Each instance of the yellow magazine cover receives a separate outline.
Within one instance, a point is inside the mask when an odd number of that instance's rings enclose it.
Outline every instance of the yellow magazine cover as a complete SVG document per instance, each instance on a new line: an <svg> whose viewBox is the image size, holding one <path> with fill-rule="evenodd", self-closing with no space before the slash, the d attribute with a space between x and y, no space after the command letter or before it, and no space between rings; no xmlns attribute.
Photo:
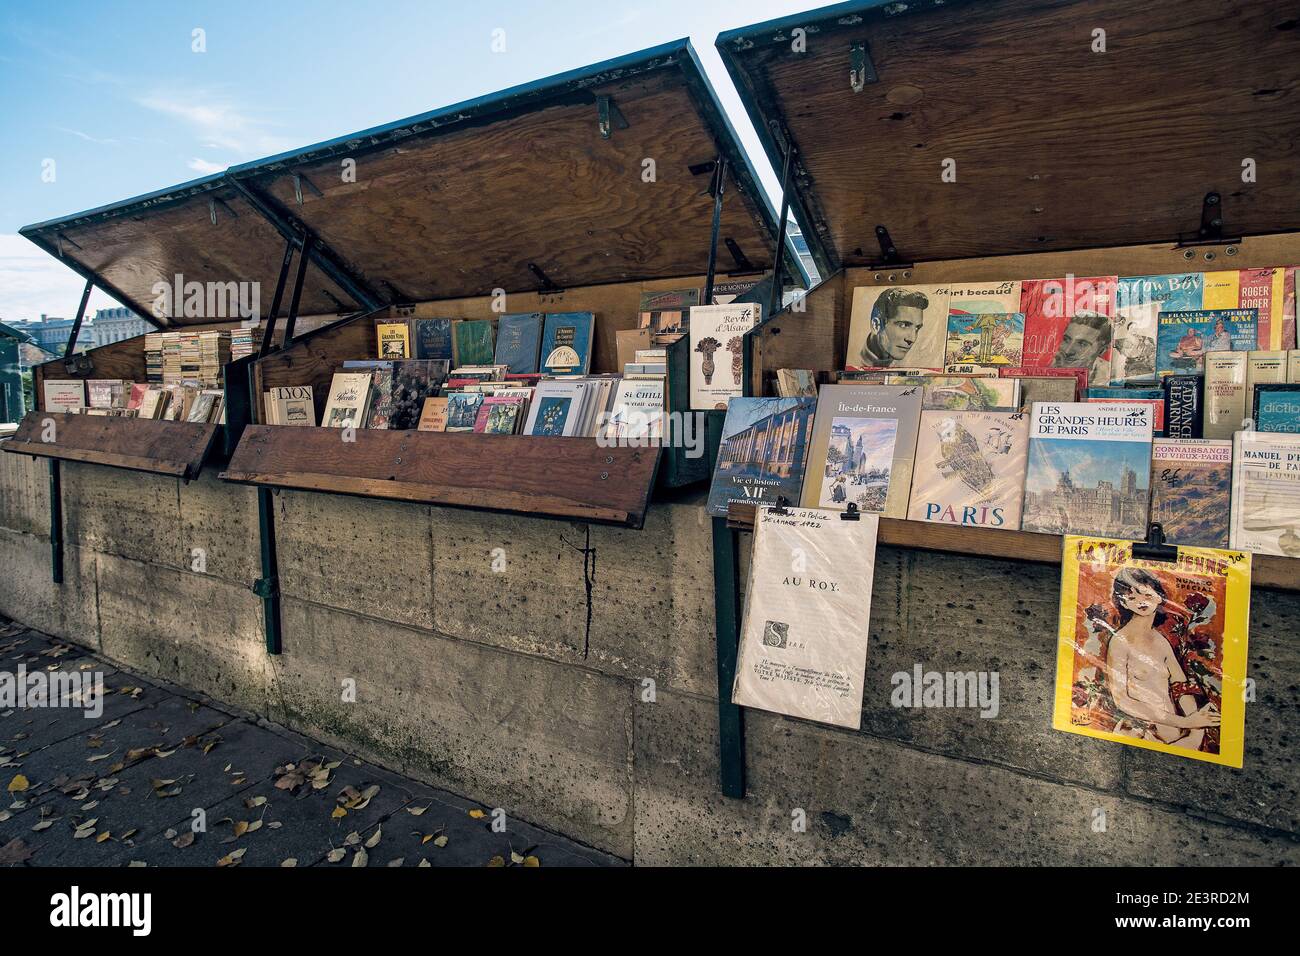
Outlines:
<svg viewBox="0 0 1300 956"><path fill-rule="evenodd" d="M378 357L383 360L400 359L410 358L409 328L406 323L377 323L376 328L378 343Z"/></svg>
<svg viewBox="0 0 1300 956"><path fill-rule="evenodd" d="M1189 547L1177 547L1177 561L1133 558L1132 542L1080 536L1064 537L1054 729L1241 768L1243 756L1245 688L1250 592L1250 554L1237 551Z"/></svg>

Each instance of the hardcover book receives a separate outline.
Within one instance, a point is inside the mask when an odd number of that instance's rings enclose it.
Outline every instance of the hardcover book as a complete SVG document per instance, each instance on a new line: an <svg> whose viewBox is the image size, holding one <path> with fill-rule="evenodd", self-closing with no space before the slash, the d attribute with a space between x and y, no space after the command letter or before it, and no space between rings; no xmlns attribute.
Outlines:
<svg viewBox="0 0 1300 956"><path fill-rule="evenodd" d="M53 412L80 412L85 406L85 384L83 380L56 380L46 379L43 384L44 411Z"/></svg>
<svg viewBox="0 0 1300 956"><path fill-rule="evenodd" d="M1239 432L1234 435L1231 542L1236 549L1296 558L1300 556L1300 435L1252 432Z"/></svg>
<svg viewBox="0 0 1300 956"><path fill-rule="evenodd" d="M815 398L817 394L817 382L813 371L806 369L777 369L777 382L778 394L782 397L810 397Z"/></svg>
<svg viewBox="0 0 1300 956"><path fill-rule="evenodd" d="M1266 432L1300 434L1300 383L1264 383L1256 386L1254 393L1252 417L1257 431Z"/></svg>
<svg viewBox="0 0 1300 956"><path fill-rule="evenodd" d="M451 330L452 320L448 318L415 318L410 321L414 358L419 359L427 359L453 361L454 355Z"/></svg>
<svg viewBox="0 0 1300 956"><path fill-rule="evenodd" d="M454 363L459 366L472 365L490 365L494 363L495 350L494 335L494 325L492 320L456 320L452 326L452 332Z"/></svg>
<svg viewBox="0 0 1300 956"><path fill-rule="evenodd" d="M1208 310L1243 310L1252 309L1257 311L1256 339L1248 347L1264 350L1275 350L1283 348L1285 285L1287 268L1266 268L1209 272L1204 275L1201 308Z"/></svg>
<svg viewBox="0 0 1300 956"><path fill-rule="evenodd" d="M737 704L855 729L860 728L878 519L872 514L850 522L817 510L791 509L783 515L761 507L756 517L752 559L731 699ZM802 556L793 570L791 554Z"/></svg>
<svg viewBox="0 0 1300 956"><path fill-rule="evenodd" d="M817 400L813 398L758 398L736 397L729 403L719 445L718 456L708 500L708 512L715 517L726 517L729 503L733 501L758 505L774 505L782 495L792 504L798 500L803 481Z"/></svg>
<svg viewBox="0 0 1300 956"><path fill-rule="evenodd" d="M761 322L761 306L751 303L740 304L697 306L691 310L689 331L691 352L690 373L690 408L701 410L726 408L731 397L741 395L743 391L743 336Z"/></svg>
<svg viewBox="0 0 1300 956"><path fill-rule="evenodd" d="M1158 317L1157 348L1157 371L1158 375L1204 373L1204 355L1211 351L1248 351L1254 347L1256 335L1256 309L1230 310L1162 311Z"/></svg>
<svg viewBox="0 0 1300 956"><path fill-rule="evenodd" d="M376 330L378 345L378 355L381 360L391 360L408 358L411 354L410 348L409 329L405 321L396 323L376 323Z"/></svg>
<svg viewBox="0 0 1300 956"><path fill-rule="evenodd" d="M1203 436L1207 438L1223 439L1230 438L1240 429L1247 412L1246 391L1247 352L1208 352L1205 359Z"/></svg>
<svg viewBox="0 0 1300 956"><path fill-rule="evenodd" d="M812 445L801 494L802 507L844 509L852 502L864 513L880 513L891 517L906 518L922 399L920 386L862 385L823 386L816 407Z"/></svg>
<svg viewBox="0 0 1300 956"><path fill-rule="evenodd" d="M1186 439L1203 437L1203 401L1202 394L1205 376L1174 374L1165 377L1162 383L1164 392L1164 403L1165 433L1169 438Z"/></svg>
<svg viewBox="0 0 1300 956"><path fill-rule="evenodd" d="M945 360L948 365L959 363L973 363L977 365L1018 366L1022 364L1024 325L1024 315L1018 312L1010 313L985 312L981 313L958 312L954 309L949 313Z"/></svg>
<svg viewBox="0 0 1300 956"><path fill-rule="evenodd" d="M545 319L540 354L542 372L549 375L587 374L590 370L595 323L594 313L588 312L546 314Z"/></svg>
<svg viewBox="0 0 1300 956"><path fill-rule="evenodd" d="M1028 464L1022 524L1023 530L1057 534L1095 533L1117 538L1145 539L1149 506L1149 479L1152 436L1151 406L1126 403L1035 404L1031 416Z"/></svg>
<svg viewBox="0 0 1300 956"><path fill-rule="evenodd" d="M360 428L364 426L369 408L372 378L371 372L337 372L333 376L329 395L321 423L323 427L345 427Z"/></svg>
<svg viewBox="0 0 1300 956"><path fill-rule="evenodd" d="M1110 375L1112 326L1115 315L1117 276L1079 278L1068 276L1060 279L1022 281L1020 311L1025 315L1023 365L1028 368L1083 368L1086 380L1079 386L1081 390L1091 384L1100 385L1109 384Z"/></svg>
<svg viewBox="0 0 1300 956"><path fill-rule="evenodd" d="M921 414L914 472L907 518L914 520L956 525L1017 530L1020 526L1028 448L1029 416L1019 412L949 411L924 410Z"/></svg>
<svg viewBox="0 0 1300 956"><path fill-rule="evenodd" d="M449 399L445 396L439 397L435 396L426 399L422 410L421 417L418 423L418 430L441 432L446 431L448 419L448 407Z"/></svg>
<svg viewBox="0 0 1300 956"><path fill-rule="evenodd" d="M586 416L585 402L588 383L581 381L563 381L543 381L538 386L528 412L528 418L524 430L525 434L545 436L573 436L580 433Z"/></svg>
<svg viewBox="0 0 1300 956"><path fill-rule="evenodd" d="M1230 440L1198 439L1158 439L1153 443L1151 473L1152 503L1150 521L1162 524L1166 542L1204 547L1228 547L1231 514L1232 444Z"/></svg>
<svg viewBox="0 0 1300 956"><path fill-rule="evenodd" d="M447 377L449 364L446 360L407 360L393 364L387 427L391 429L415 429L418 425L425 400L436 395Z"/></svg>
<svg viewBox="0 0 1300 956"><path fill-rule="evenodd" d="M538 371L543 322L543 313L503 314L498 321L495 364L508 366L509 372L515 374L532 374Z"/></svg>
<svg viewBox="0 0 1300 956"><path fill-rule="evenodd" d="M949 305L949 287L945 285L917 285L913 286L857 287L853 292L846 364L847 369L872 369L902 366L942 369L944 363Z"/></svg>

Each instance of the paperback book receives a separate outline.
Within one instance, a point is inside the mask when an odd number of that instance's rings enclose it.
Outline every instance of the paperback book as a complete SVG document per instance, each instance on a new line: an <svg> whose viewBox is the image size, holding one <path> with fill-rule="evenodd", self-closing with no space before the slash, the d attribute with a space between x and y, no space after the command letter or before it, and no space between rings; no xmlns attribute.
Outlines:
<svg viewBox="0 0 1300 956"><path fill-rule="evenodd" d="M849 369L872 369L902 366L941 369L944 364L949 304L949 290L947 285L915 285L917 286L857 287L853 293L846 362Z"/></svg>
<svg viewBox="0 0 1300 956"><path fill-rule="evenodd" d="M411 356L408 324L404 322L398 323L377 323L376 330L378 345L377 354L381 360L393 360L407 358Z"/></svg>
<svg viewBox="0 0 1300 956"><path fill-rule="evenodd" d="M1264 383L1256 386L1254 392L1252 417L1257 431L1263 432L1300 434L1300 383L1290 382L1288 383Z"/></svg>
<svg viewBox="0 0 1300 956"><path fill-rule="evenodd" d="M418 425L425 400L437 394L448 375L449 363L445 360L408 360L394 363L391 375L391 380L387 427L391 429L415 429Z"/></svg>
<svg viewBox="0 0 1300 956"><path fill-rule="evenodd" d="M448 318L417 318L410 321L414 355L415 359L427 359L453 361L454 355L452 344L452 320Z"/></svg>
<svg viewBox="0 0 1300 956"><path fill-rule="evenodd" d="M1214 310L1162 311L1158 317L1157 348L1157 371L1158 375L1203 373L1205 353L1213 351L1248 351L1254 347L1256 335L1256 309Z"/></svg>
<svg viewBox="0 0 1300 956"><path fill-rule="evenodd" d="M503 314L498 321L495 364L507 366L510 373L519 374L529 374L538 372L543 322L544 317L542 313Z"/></svg>
<svg viewBox="0 0 1300 956"><path fill-rule="evenodd" d="M702 410L726 408L730 399L743 393L743 336L761 322L761 306L753 303L695 306L690 313L690 408Z"/></svg>
<svg viewBox="0 0 1300 956"><path fill-rule="evenodd" d="M43 410L51 412L78 413L86 406L85 382L79 379L69 380L54 380L46 379L43 384Z"/></svg>
<svg viewBox="0 0 1300 956"><path fill-rule="evenodd" d="M1019 530L1023 498L1028 445L1029 416L1016 412L950 411L922 410L908 514L908 519L964 526Z"/></svg>
<svg viewBox="0 0 1300 956"><path fill-rule="evenodd" d="M588 312L546 314L541 345L541 372L551 375L587 374L590 370L595 321L595 314Z"/></svg>
<svg viewBox="0 0 1300 956"><path fill-rule="evenodd" d="M417 427L418 431L431 431L442 432L446 431L448 420L448 410L449 398L445 396L434 396L425 400Z"/></svg>
<svg viewBox="0 0 1300 956"><path fill-rule="evenodd" d="M483 393L479 392L452 393L448 397L446 432L473 432L479 411L486 397Z"/></svg>
<svg viewBox="0 0 1300 956"><path fill-rule="evenodd" d="M1150 521L1162 524L1166 542L1203 547L1228 547L1231 518L1232 446L1231 440L1200 439L1158 439L1153 443L1151 473L1152 502Z"/></svg>
<svg viewBox="0 0 1300 956"><path fill-rule="evenodd" d="M1022 529L1055 534L1097 533L1116 538L1145 539L1149 506L1149 479L1152 437L1151 406L1128 403L1039 403L1032 410Z"/></svg>
<svg viewBox="0 0 1300 956"><path fill-rule="evenodd" d="M323 427L346 427L359 428L364 427L369 409L372 377L371 372L339 372L334 374L322 421Z"/></svg>
<svg viewBox="0 0 1300 956"><path fill-rule="evenodd" d="M1284 268L1262 268L1204 273L1201 308L1208 310L1257 310L1256 337L1248 347L1264 350L1275 350L1285 348L1283 341L1286 278L1289 270Z"/></svg>
<svg viewBox="0 0 1300 956"><path fill-rule="evenodd" d="M1203 375L1172 374L1163 378L1165 435L1170 438L1186 439L1203 437L1203 387L1205 379Z"/></svg>
<svg viewBox="0 0 1300 956"><path fill-rule="evenodd" d="M1241 431L1234 436L1231 540L1234 549L1300 558L1300 435Z"/></svg>
<svg viewBox="0 0 1300 956"><path fill-rule="evenodd" d="M1203 435L1207 438L1227 439L1240 429L1247 412L1246 387L1247 362L1248 352L1208 352L1205 359Z"/></svg>
<svg viewBox="0 0 1300 956"><path fill-rule="evenodd" d="M804 507L846 510L848 503L854 503L862 513L878 513L900 518L906 518L922 399L920 386L863 385L843 384L822 387L816 408L812 444L800 501Z"/></svg>
<svg viewBox="0 0 1300 956"><path fill-rule="evenodd" d="M494 363L495 348L494 335L494 323L490 320L458 320L452 324L452 335L454 358L454 364L459 366L474 365L490 365Z"/></svg>
<svg viewBox="0 0 1300 956"><path fill-rule="evenodd" d="M792 503L798 501L806 467L817 400L813 398L758 398L736 397L729 403L719 445L718 456L708 502L708 512L715 517L726 517L731 501L757 505L774 505L780 496Z"/></svg>

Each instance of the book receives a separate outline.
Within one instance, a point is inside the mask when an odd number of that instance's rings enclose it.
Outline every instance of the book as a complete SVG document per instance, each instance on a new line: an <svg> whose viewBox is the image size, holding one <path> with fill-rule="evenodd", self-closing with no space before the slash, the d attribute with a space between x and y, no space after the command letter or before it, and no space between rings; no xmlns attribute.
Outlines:
<svg viewBox="0 0 1300 956"><path fill-rule="evenodd" d="M205 389L198 391L186 410L185 421L193 423L208 423L215 412L215 405L221 393Z"/></svg>
<svg viewBox="0 0 1300 956"><path fill-rule="evenodd" d="M715 281L713 288L712 300L709 304L716 305L735 304L737 300L753 291L763 279L760 278L748 278L744 279L727 279Z"/></svg>
<svg viewBox="0 0 1300 956"><path fill-rule="evenodd" d="M959 411L922 410L907 518L936 523L1017 530L1020 526L1028 448L1029 416L1018 412Z"/></svg>
<svg viewBox="0 0 1300 956"><path fill-rule="evenodd" d="M664 432L664 414L666 406L666 380L642 378L635 379L624 378L619 382L610 410L603 424L607 439L662 439Z"/></svg>
<svg viewBox="0 0 1300 956"><path fill-rule="evenodd" d="M1089 388L1084 401L1091 403L1111 403L1118 402L1148 405L1151 411L1153 434L1157 436L1163 436L1165 432L1164 410L1165 406L1163 389L1159 387L1144 388L1134 387Z"/></svg>
<svg viewBox="0 0 1300 956"><path fill-rule="evenodd" d="M1285 285L1287 268L1266 268L1209 272L1204 274L1201 309L1210 310L1257 310L1256 337L1248 347L1264 350L1277 350L1283 347Z"/></svg>
<svg viewBox="0 0 1300 956"><path fill-rule="evenodd" d="M545 316L540 354L542 372L549 375L587 374L590 369L596 316L590 312L570 313L550 313Z"/></svg>
<svg viewBox="0 0 1300 956"><path fill-rule="evenodd" d="M139 410L139 417L154 420L162 419L167 404L170 399L170 393L161 387L151 386L146 389Z"/></svg>
<svg viewBox="0 0 1300 956"><path fill-rule="evenodd" d="M466 432L473 431L479 411L486 397L482 392L463 392L448 394L446 432Z"/></svg>
<svg viewBox="0 0 1300 956"><path fill-rule="evenodd" d="M851 501L861 512L906 518L922 399L922 388L915 386L841 384L821 388L816 409L812 444L801 494L802 507L845 509Z"/></svg>
<svg viewBox="0 0 1300 956"><path fill-rule="evenodd" d="M579 381L543 380L537 387L524 430L524 434L550 436L572 436L577 434L582 422L587 383Z"/></svg>
<svg viewBox="0 0 1300 956"><path fill-rule="evenodd" d="M1095 403L1035 404L1031 414L1029 452L1022 523L1023 530L1057 534L1093 533L1115 538L1145 539L1149 506L1149 479L1152 436L1151 407L1142 403Z"/></svg>
<svg viewBox="0 0 1300 956"><path fill-rule="evenodd" d="M126 383L120 379L90 379L85 382L88 399L88 408L103 408L126 407L127 392Z"/></svg>
<svg viewBox="0 0 1300 956"><path fill-rule="evenodd" d="M142 404L144 396L149 387L147 383L131 383L130 386L129 396L126 407L130 409L138 410Z"/></svg>
<svg viewBox="0 0 1300 956"><path fill-rule="evenodd" d="M1063 543L1061 587L1053 727L1058 730L1184 757L1236 767L1242 766L1245 708L1250 695L1245 681L1250 597L1250 556L1241 552L1179 546L1170 561L1136 558L1131 543L1095 537L1068 536Z"/></svg>
<svg viewBox="0 0 1300 956"><path fill-rule="evenodd" d="M1253 350L1247 353L1246 374L1246 385L1244 399L1244 409L1248 411L1254 407L1254 397L1257 386L1268 383L1286 383L1287 352L1282 351Z"/></svg>
<svg viewBox="0 0 1300 956"><path fill-rule="evenodd" d="M1162 383L1164 394L1164 434L1170 438L1179 439L1203 438L1203 387L1205 379L1203 375L1172 374L1164 378Z"/></svg>
<svg viewBox="0 0 1300 956"><path fill-rule="evenodd" d="M970 363L946 363L942 371L943 374L959 375L969 377L994 378L1000 377L998 366L988 366Z"/></svg>
<svg viewBox="0 0 1300 956"><path fill-rule="evenodd" d="M1287 382L1296 383L1300 383L1300 349L1291 349L1287 351Z"/></svg>
<svg viewBox="0 0 1300 956"><path fill-rule="evenodd" d="M304 426L316 426L312 386L286 386L271 388L265 394L267 423L275 425Z"/></svg>
<svg viewBox="0 0 1300 956"><path fill-rule="evenodd" d="M1254 347L1256 335L1256 309L1216 310L1162 311L1158 317L1156 369L1158 375L1204 373L1204 355L1211 351L1247 351Z"/></svg>
<svg viewBox="0 0 1300 956"><path fill-rule="evenodd" d="M453 361L454 355L452 345L451 330L452 320L448 318L412 318L410 322L413 357L417 359L427 359Z"/></svg>
<svg viewBox="0 0 1300 956"><path fill-rule="evenodd" d="M1300 433L1300 383L1261 383L1255 387L1253 399L1252 417L1257 431L1279 433Z"/></svg>
<svg viewBox="0 0 1300 956"><path fill-rule="evenodd" d="M1019 313L1023 287L1019 281L996 281L976 283L953 283L948 285L948 311L970 314L992 313L997 314Z"/></svg>
<svg viewBox="0 0 1300 956"><path fill-rule="evenodd" d="M1118 308L1112 327L1112 346L1111 369L1109 385L1116 387L1151 385L1157 382L1156 356L1160 309L1158 303L1139 303Z"/></svg>
<svg viewBox="0 0 1300 956"><path fill-rule="evenodd" d="M426 397L417 428L421 431L432 431L441 432L446 431L448 420L448 410L449 398L445 396L439 397Z"/></svg>
<svg viewBox="0 0 1300 956"><path fill-rule="evenodd" d="M1158 311L1171 310L1197 310L1208 307L1203 304L1203 274L1196 272L1189 273L1120 277L1117 284L1117 311L1137 305L1154 304Z"/></svg>
<svg viewBox="0 0 1300 956"><path fill-rule="evenodd" d="M539 366L539 355L544 317L542 313L501 314L498 323L495 356L495 364L508 366L510 373L525 374L537 373Z"/></svg>
<svg viewBox="0 0 1300 956"><path fill-rule="evenodd" d="M783 515L761 507L756 516L751 564L731 698L737 704L855 729L860 728L878 521L872 514L850 522L816 510L792 509ZM800 559L792 566L792 554Z"/></svg>
<svg viewBox="0 0 1300 956"><path fill-rule="evenodd" d="M814 371L805 369L777 369L777 385L778 395L782 397L817 397L817 384Z"/></svg>
<svg viewBox="0 0 1300 956"><path fill-rule="evenodd" d="M1241 426L1247 412L1246 395L1246 369L1248 352L1208 352L1205 358L1203 436L1207 438L1223 439L1230 438Z"/></svg>
<svg viewBox="0 0 1300 956"><path fill-rule="evenodd" d="M949 312L945 362L950 366L954 363L973 363L977 365L1018 366L1022 364L1024 326L1024 315L1018 312L1008 313L985 312L971 313L953 310Z"/></svg>
<svg viewBox="0 0 1300 956"><path fill-rule="evenodd" d="M922 409L954 410L964 409L1017 411L1019 403L1019 381L1014 379L988 378L950 375L909 375L885 373L883 385L918 385L922 387Z"/></svg>
<svg viewBox="0 0 1300 956"><path fill-rule="evenodd" d="M624 368L628 362L635 362L635 356L638 351L651 347L652 343L651 334L649 328L636 328L638 329L615 330L617 364L619 368Z"/></svg>
<svg viewBox="0 0 1300 956"><path fill-rule="evenodd" d="M329 394L321 423L322 427L344 427L359 428L364 427L369 409L372 380L371 372L338 372L333 375Z"/></svg>
<svg viewBox="0 0 1300 956"><path fill-rule="evenodd" d="M1231 515L1232 444L1230 440L1202 439L1158 439L1153 442L1151 470L1151 521L1161 523L1167 543L1205 547L1228 547Z"/></svg>
<svg viewBox="0 0 1300 956"><path fill-rule="evenodd" d="M1043 376L1028 375L1015 377L1020 386L1019 411L1030 412L1034 402L1064 403L1077 401L1077 383L1073 376Z"/></svg>
<svg viewBox="0 0 1300 956"><path fill-rule="evenodd" d="M411 357L409 329L405 321L395 323L376 323L377 347L377 354L381 360L405 359Z"/></svg>
<svg viewBox="0 0 1300 956"><path fill-rule="evenodd" d="M691 310L689 334L691 351L690 362L690 408L699 410L724 409L731 397L743 395L743 336L761 322L761 306L753 303L734 304L697 306Z"/></svg>
<svg viewBox="0 0 1300 956"><path fill-rule="evenodd" d="M781 496L791 503L798 500L803 481L817 402L815 398L763 398L735 397L729 403L723 427L707 506L710 515L725 518L730 501L759 505L774 505Z"/></svg>
<svg viewBox="0 0 1300 956"><path fill-rule="evenodd" d="M1067 276L1060 279L1030 280L1021 283L1021 299L1019 311L1025 315L1023 353L1023 365L1028 368L1083 368L1085 378L1080 391L1090 384L1101 385L1110 384L1111 340L1118 280L1116 276L1084 277Z"/></svg>
<svg viewBox="0 0 1300 956"><path fill-rule="evenodd" d="M388 429L392 418L394 369L398 362L378 362L371 369L371 382L370 403L364 426L370 429Z"/></svg>
<svg viewBox="0 0 1300 956"><path fill-rule="evenodd" d="M412 360L393 362L388 410L388 428L407 430L417 428L426 398L435 396L448 376L448 360Z"/></svg>
<svg viewBox="0 0 1300 956"><path fill-rule="evenodd" d="M914 367L943 368L949 309L949 287L945 285L913 285L915 286L857 287L853 291L846 363L847 369L873 369L904 365Z"/></svg>
<svg viewBox="0 0 1300 956"><path fill-rule="evenodd" d="M43 411L52 412L77 413L86 407L85 381L80 379L64 380L46 379L43 383Z"/></svg>
<svg viewBox="0 0 1300 956"><path fill-rule="evenodd" d="M1233 461L1231 545L1235 549L1296 558L1300 556L1300 435L1241 431L1234 435Z"/></svg>
<svg viewBox="0 0 1300 956"><path fill-rule="evenodd" d="M453 361L456 366L477 365L491 365L495 363L495 349L494 324L491 319L485 320L455 320L452 325Z"/></svg>
<svg viewBox="0 0 1300 956"><path fill-rule="evenodd" d="M688 334L690 309L700 304L701 289L695 288L641 293L638 305L638 327L648 333L656 343L668 344Z"/></svg>
<svg viewBox="0 0 1300 956"><path fill-rule="evenodd" d="M516 397L486 396L476 415L473 431L484 434L515 434L519 425L520 415L525 400Z"/></svg>

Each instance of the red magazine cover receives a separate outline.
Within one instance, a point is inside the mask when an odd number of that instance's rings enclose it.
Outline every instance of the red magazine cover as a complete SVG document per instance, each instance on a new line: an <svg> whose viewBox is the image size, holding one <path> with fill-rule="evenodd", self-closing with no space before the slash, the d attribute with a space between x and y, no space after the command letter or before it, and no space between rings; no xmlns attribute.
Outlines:
<svg viewBox="0 0 1300 956"><path fill-rule="evenodd" d="M1108 385L1110 377L1111 324L1115 311L1117 276L1075 277L1068 274L1065 278L1023 281L1021 288L1021 310L1025 317L1022 366L1026 368L1088 368L1090 385Z"/></svg>

